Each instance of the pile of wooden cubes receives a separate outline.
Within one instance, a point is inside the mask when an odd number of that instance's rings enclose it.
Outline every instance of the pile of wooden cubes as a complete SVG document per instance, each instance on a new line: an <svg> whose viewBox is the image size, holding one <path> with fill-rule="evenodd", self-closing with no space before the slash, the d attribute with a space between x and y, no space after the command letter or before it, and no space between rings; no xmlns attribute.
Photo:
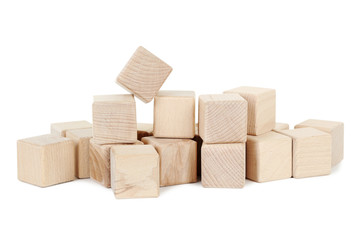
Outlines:
<svg viewBox="0 0 360 240"><path fill-rule="evenodd" d="M331 173L331 168L343 160L344 136L344 125L340 122L308 120L295 126L294 130L289 130L289 124L276 123L276 92L272 89L252 87L241 87L226 91L222 94L200 95L198 103L198 124L195 124L195 91L159 91L172 70L170 66L144 48L139 47L119 75L116 81L131 94L94 96L93 109L93 124L83 121L51 124L51 134L18 140L18 178L22 181L43 187L70 181L79 178L90 178L108 188L112 188L116 198L158 197L160 187L197 182L200 176L203 187L232 188L243 188L246 178L258 182L264 182L294 177L299 178L325 175ZM154 99L154 124L136 123L136 106L134 96L147 103Z"/></svg>

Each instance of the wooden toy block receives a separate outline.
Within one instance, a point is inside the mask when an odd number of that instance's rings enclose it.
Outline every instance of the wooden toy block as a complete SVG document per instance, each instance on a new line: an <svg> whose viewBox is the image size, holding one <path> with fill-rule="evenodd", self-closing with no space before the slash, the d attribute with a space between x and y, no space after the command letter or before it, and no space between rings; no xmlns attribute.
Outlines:
<svg viewBox="0 0 360 240"><path fill-rule="evenodd" d="M291 178L292 174L292 139L289 137L272 131L258 136L248 136L246 146L246 177L251 180L258 182L263 182Z"/></svg>
<svg viewBox="0 0 360 240"><path fill-rule="evenodd" d="M135 101L133 95L127 94L121 95L108 95L94 96L93 111L93 135L94 141L98 144L130 143L135 143L137 140L137 134L136 111Z"/></svg>
<svg viewBox="0 0 360 240"><path fill-rule="evenodd" d="M196 123L195 126L195 135L193 139L193 140L197 142L197 176L200 177L201 177L201 149L203 142L202 138L199 135L198 123Z"/></svg>
<svg viewBox="0 0 360 240"><path fill-rule="evenodd" d="M155 137L174 138L193 138L195 133L195 93L191 91L159 91L155 97L154 104L154 131L153 133Z"/></svg>
<svg viewBox="0 0 360 240"><path fill-rule="evenodd" d="M343 160L344 156L344 123L340 122L330 121L320 120L310 119L308 120L303 122L295 126L295 128L311 127L327 133L331 134L332 138L332 166L336 165Z"/></svg>
<svg viewBox="0 0 360 240"><path fill-rule="evenodd" d="M89 146L89 158L90 178L98 182L104 186L109 188L111 187L110 170L110 153L111 147L121 145L142 145L144 144L140 141L135 142L137 143L131 144L108 144L102 145L98 144L93 140L95 139L90 139Z"/></svg>
<svg viewBox="0 0 360 240"><path fill-rule="evenodd" d="M134 198L157 197L159 196L159 155L153 147L148 145L116 145L111 148L111 185L116 198Z"/></svg>
<svg viewBox="0 0 360 240"><path fill-rule="evenodd" d="M70 130L66 131L66 137L70 139L74 142L75 146L75 157L76 155L75 162L75 174L77 178L89 178L90 176L89 163L89 142L92 137L92 128L85 128L83 129L78 129Z"/></svg>
<svg viewBox="0 0 360 240"><path fill-rule="evenodd" d="M131 58L125 66L117 78L116 82L125 89L137 97L144 102L147 103L151 101L159 90L173 69L167 64L160 59L144 48L140 46L135 52Z"/></svg>
<svg viewBox="0 0 360 240"><path fill-rule="evenodd" d="M172 185L189 183L193 183L197 181L197 170L196 163L197 165L196 153L197 145L195 141L188 139L170 139L150 137L145 137L141 139L145 144L152 145L157 151L160 157L160 186L168 186Z"/></svg>
<svg viewBox="0 0 360 240"><path fill-rule="evenodd" d="M153 136L153 124L147 123L137 123L137 138L140 142L141 141L142 137Z"/></svg>
<svg viewBox="0 0 360 240"><path fill-rule="evenodd" d="M275 126L276 102L276 90L272 89L253 87L241 87L226 91L225 93L236 93L240 95L247 100L248 104L248 135L259 135L271 131Z"/></svg>
<svg viewBox="0 0 360 240"><path fill-rule="evenodd" d="M238 94L213 94L211 95L199 95L199 134L205 143L229 143L246 142L247 134L247 101Z"/></svg>
<svg viewBox="0 0 360 240"><path fill-rule="evenodd" d="M74 121L72 122L67 122L55 123L51 124L51 134L53 134L57 136L65 137L66 135L66 131L69 130L79 129L92 128L92 124L86 121Z"/></svg>
<svg viewBox="0 0 360 240"><path fill-rule="evenodd" d="M208 144L204 143L202 146L202 153L201 162L202 166L201 171L202 176L201 179L203 187L222 188L242 188L245 183L245 143L216 144Z"/></svg>
<svg viewBox="0 0 360 240"><path fill-rule="evenodd" d="M75 150L74 143L69 139L50 134L19 140L17 142L17 153L18 175L19 180L41 187L45 187L49 186L74 180L75 178Z"/></svg>
<svg viewBox="0 0 360 240"><path fill-rule="evenodd" d="M293 146L293 157L292 155L293 163L293 178L301 178L325 175L330 174L331 170L331 135L329 134L313 128L298 128L300 129L288 130L281 130L276 132L283 134L292 138Z"/></svg>
<svg viewBox="0 0 360 240"><path fill-rule="evenodd" d="M273 127L273 131L280 130L289 130L289 124L285 123L276 123L274 129Z"/></svg>

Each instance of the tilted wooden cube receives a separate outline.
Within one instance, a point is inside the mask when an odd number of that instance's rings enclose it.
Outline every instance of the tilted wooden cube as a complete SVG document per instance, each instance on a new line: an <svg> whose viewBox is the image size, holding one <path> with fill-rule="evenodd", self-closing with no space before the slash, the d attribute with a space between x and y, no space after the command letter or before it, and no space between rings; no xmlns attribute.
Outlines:
<svg viewBox="0 0 360 240"><path fill-rule="evenodd" d="M310 119L308 120L296 125L295 128L311 127L328 133L331 134L332 138L332 166L336 165L343 160L344 156L344 123L340 122L330 121L320 120Z"/></svg>
<svg viewBox="0 0 360 240"><path fill-rule="evenodd" d="M157 197L159 196L159 155L153 147L148 145L116 145L111 148L111 186L116 198L134 198Z"/></svg>
<svg viewBox="0 0 360 240"><path fill-rule="evenodd" d="M236 93L240 95L247 100L248 104L248 135L259 135L271 131L275 126L276 104L276 90L272 89L253 87L241 87L230 90L223 92L226 93Z"/></svg>
<svg viewBox="0 0 360 240"><path fill-rule="evenodd" d="M17 153L18 175L19 180L41 187L45 187L65 182L71 181L75 179L75 150L74 143L69 139L50 134L19 140L17 142Z"/></svg>
<svg viewBox="0 0 360 240"><path fill-rule="evenodd" d="M278 121L275 125L276 126L272 129L273 131L280 130L289 130L289 124L285 123L278 123Z"/></svg>
<svg viewBox="0 0 360 240"><path fill-rule="evenodd" d="M92 137L92 128L85 128L83 129L78 129L70 130L66 131L66 137L70 139L74 142L75 146L75 153L76 157L75 162L75 174L77 178L89 178L90 176L89 163L89 142Z"/></svg>
<svg viewBox="0 0 360 240"><path fill-rule="evenodd" d="M140 142L142 138L142 137L153 136L153 124L151 123L137 123L137 138Z"/></svg>
<svg viewBox="0 0 360 240"><path fill-rule="evenodd" d="M135 143L137 140L137 134L136 111L135 101L133 95L127 94L121 95L108 95L94 96L93 111L93 135L94 141L98 144L130 143Z"/></svg>
<svg viewBox="0 0 360 240"><path fill-rule="evenodd" d="M73 121L71 122L67 122L55 123L51 124L51 134L57 135L58 136L65 137L66 135L66 131L69 130L79 129L92 128L92 124L87 121Z"/></svg>
<svg viewBox="0 0 360 240"><path fill-rule="evenodd" d="M247 134L247 101L238 94L213 94L211 95L199 95L199 135L205 143L229 143L246 142Z"/></svg>
<svg viewBox="0 0 360 240"><path fill-rule="evenodd" d="M154 97L161 87L173 69L166 63L144 48L140 46L135 52L123 69L119 75L116 81L117 83L127 90L132 93L141 100L146 103L150 102Z"/></svg>
<svg viewBox="0 0 360 240"><path fill-rule="evenodd" d="M188 139L172 139L149 137L145 137L141 140L146 144L153 145L159 154L160 158L160 186L168 186L172 185L189 183L193 183L197 181L197 154L196 156L197 145L195 141Z"/></svg>
<svg viewBox="0 0 360 240"><path fill-rule="evenodd" d="M202 146L202 153L201 162L202 166L201 171L202 176L201 179L203 187L222 188L242 188L245 183L245 143L212 144L208 144L204 143Z"/></svg>
<svg viewBox="0 0 360 240"><path fill-rule="evenodd" d="M282 179L291 178L292 174L292 139L289 137L272 131L258 136L248 136L246 146L246 177L251 180L258 182L264 182Z"/></svg>
<svg viewBox="0 0 360 240"><path fill-rule="evenodd" d="M195 133L195 93L191 91L159 91L155 97L154 104L154 129L153 134L155 137L174 138L193 138Z"/></svg>
<svg viewBox="0 0 360 240"><path fill-rule="evenodd" d="M288 130L281 130L276 132L283 134L292 138L293 144L293 178L303 178L307 177L320 176L330 174L331 170L331 135L329 134L313 128L298 128L300 129Z"/></svg>

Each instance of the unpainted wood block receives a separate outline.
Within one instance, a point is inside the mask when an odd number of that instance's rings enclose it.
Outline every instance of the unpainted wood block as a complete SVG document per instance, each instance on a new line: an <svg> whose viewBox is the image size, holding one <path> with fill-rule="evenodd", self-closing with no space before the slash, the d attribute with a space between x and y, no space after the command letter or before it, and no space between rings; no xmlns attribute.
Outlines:
<svg viewBox="0 0 360 240"><path fill-rule="evenodd" d="M251 180L258 182L263 182L291 178L292 174L292 139L289 137L272 131L261 135L255 136L248 135L246 146L246 177Z"/></svg>
<svg viewBox="0 0 360 240"><path fill-rule="evenodd" d="M137 138L140 142L142 138L142 137L153 136L153 124L151 123L137 123Z"/></svg>
<svg viewBox="0 0 360 240"><path fill-rule="evenodd" d="M247 127L249 135L259 135L271 131L275 126L276 104L276 90L272 89L253 87L241 87L233 89L223 92L226 93L236 93L240 95L247 100L248 104L248 127Z"/></svg>
<svg viewBox="0 0 360 240"><path fill-rule="evenodd" d="M109 188L111 187L110 170L110 153L111 147L119 145L142 145L144 144L140 141L135 142L137 143L131 144L103 144L105 145L98 144L93 140L95 139L90 139L89 144L89 162L90 174L90 178L98 182L104 186Z"/></svg>
<svg viewBox="0 0 360 240"><path fill-rule="evenodd" d="M111 148L111 185L116 198L134 198L159 197L159 155L153 147L148 145L116 145Z"/></svg>
<svg viewBox="0 0 360 240"><path fill-rule="evenodd" d="M289 124L285 123L278 123L278 121L275 125L275 128L274 126L273 131L280 130L289 130Z"/></svg>
<svg viewBox="0 0 360 240"><path fill-rule="evenodd" d="M166 186L189 183L193 183L197 181L197 169L196 165L197 163L197 156L196 152L197 148L197 144L195 141L188 139L172 139L149 137L145 137L141 139L145 144L152 145L157 151L160 157L160 186Z"/></svg>
<svg viewBox="0 0 360 240"><path fill-rule="evenodd" d="M201 171L202 176L201 179L203 187L222 188L242 188L245 183L245 143L214 144L208 144L204 143L202 146L202 153L201 162L202 166Z"/></svg>
<svg viewBox="0 0 360 240"><path fill-rule="evenodd" d="M326 175L331 173L331 135L329 134L313 128L298 128L300 129L288 130L280 130L276 132L283 134L292 138L293 146L293 178L302 178L309 177Z"/></svg>
<svg viewBox="0 0 360 240"><path fill-rule="evenodd" d="M238 94L214 94L210 95L199 95L199 134L205 143L229 143L246 142L247 134L247 101Z"/></svg>
<svg viewBox="0 0 360 240"><path fill-rule="evenodd" d="M196 123L195 126L195 135L193 139L193 140L197 142L197 176L200 177L201 177L201 149L203 142L202 138L199 135L198 127L198 123Z"/></svg>
<svg viewBox="0 0 360 240"><path fill-rule="evenodd" d="M170 66L140 45L123 69L117 78L116 82L129 92L133 94L141 100L146 103L150 102L154 97L161 87L173 69Z"/></svg>
<svg viewBox="0 0 360 240"><path fill-rule="evenodd" d="M41 187L45 187L74 180L75 178L75 150L74 143L69 139L50 134L34 137L20 140L17 141L17 154L18 176L19 180Z"/></svg>
<svg viewBox="0 0 360 240"><path fill-rule="evenodd" d="M94 102L92 107L93 111L93 135L94 141L98 144L130 143L135 143L137 140L137 134L136 111L135 101L133 95L127 94L123 94L121 95L106 95L94 96Z"/></svg>
<svg viewBox="0 0 360 240"><path fill-rule="evenodd" d="M310 119L296 125L295 128L311 127L328 133L331 134L332 138L332 166L336 165L343 160L344 156L344 123L340 122L330 121L320 120Z"/></svg>
<svg viewBox="0 0 360 240"><path fill-rule="evenodd" d="M71 122L67 122L55 123L51 124L51 134L53 134L57 136L65 137L66 135L66 131L70 130L79 129L92 128L92 124L87 121L73 121Z"/></svg>
<svg viewBox="0 0 360 240"><path fill-rule="evenodd" d="M154 104L154 129L153 133L155 137L174 138L193 138L195 133L195 92L191 91L159 91L155 97Z"/></svg>
<svg viewBox="0 0 360 240"><path fill-rule="evenodd" d="M90 176L89 163L89 142L92 137L92 128L86 128L82 129L78 129L70 130L66 131L66 137L70 139L74 142L75 146L75 174L77 178L89 178Z"/></svg>

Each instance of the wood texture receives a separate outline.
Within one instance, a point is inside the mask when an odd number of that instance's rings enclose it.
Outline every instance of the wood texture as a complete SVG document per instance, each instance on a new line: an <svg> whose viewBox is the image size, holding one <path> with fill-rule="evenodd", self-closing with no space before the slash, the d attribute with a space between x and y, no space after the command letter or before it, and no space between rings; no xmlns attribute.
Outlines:
<svg viewBox="0 0 360 240"><path fill-rule="evenodd" d="M280 130L289 130L289 124L285 123L278 123L278 121L275 125L275 128L274 126L273 131Z"/></svg>
<svg viewBox="0 0 360 240"><path fill-rule="evenodd" d="M74 143L69 139L50 134L19 140L17 142L17 153L18 175L19 180L41 187L45 187L65 182L71 181L75 179L75 150Z"/></svg>
<svg viewBox="0 0 360 240"><path fill-rule="evenodd" d="M70 122L66 122L56 123L51 124L51 134L53 134L57 136L64 137L66 136L66 131L68 130L81 129L88 128L92 128L92 124L86 121L74 121Z"/></svg>
<svg viewBox="0 0 360 240"><path fill-rule="evenodd" d="M159 91L154 100L154 129L153 133L155 137L174 138L193 138L195 133L195 92L189 91Z"/></svg>
<svg viewBox="0 0 360 240"><path fill-rule="evenodd" d="M245 143L216 144L208 144L204 143L202 146L202 155L201 159L202 167L202 175L201 179L203 187L222 188L242 188L245 183Z"/></svg>
<svg viewBox="0 0 360 240"><path fill-rule="evenodd" d="M247 100L248 104L248 135L259 135L271 131L275 126L276 104L276 90L272 89L253 87L241 87L233 89L223 92L226 93L236 93L240 95Z"/></svg>
<svg viewBox="0 0 360 240"><path fill-rule="evenodd" d="M135 101L133 95L127 94L121 95L109 95L95 96L93 106L93 135L94 141L98 144L130 143L135 143L137 140L137 134L136 111Z"/></svg>
<svg viewBox="0 0 360 240"><path fill-rule="evenodd" d="M157 197L159 196L159 155L153 147L148 145L118 145L111 148L111 185L116 198L134 198Z"/></svg>
<svg viewBox="0 0 360 240"><path fill-rule="evenodd" d="M116 81L121 86L144 102L147 103L151 101L159 90L173 69L167 64L150 52L144 48L140 46L135 52L123 69L119 75Z"/></svg>
<svg viewBox="0 0 360 240"><path fill-rule="evenodd" d="M142 137L153 136L153 124L151 123L137 123L137 138L140 142L142 138Z"/></svg>
<svg viewBox="0 0 360 240"><path fill-rule="evenodd" d="M248 136L246 146L246 177L251 180L258 182L264 182L283 179L291 178L292 174L292 139L289 137L272 131L258 136Z"/></svg>
<svg viewBox="0 0 360 240"><path fill-rule="evenodd" d="M211 95L199 95L199 135L205 143L229 143L246 142L247 134L247 102L239 94L215 94Z"/></svg>
<svg viewBox="0 0 360 240"><path fill-rule="evenodd" d="M83 129L78 129L70 130L66 131L66 137L70 139L74 142L75 146L75 174L77 178L89 178L90 176L89 163L89 142L92 137L92 128L87 128Z"/></svg>
<svg viewBox="0 0 360 240"><path fill-rule="evenodd" d="M167 186L179 184L192 183L197 181L197 156L196 152L197 148L197 144L195 141L188 139L170 139L150 137L145 137L141 140L146 144L154 146L159 154L160 158L160 186Z"/></svg>
<svg viewBox="0 0 360 240"><path fill-rule="evenodd" d="M203 142L202 138L199 135L198 123L196 123L195 126L195 135L193 139L193 140L197 142L197 176L200 177L201 177L201 149Z"/></svg>
<svg viewBox="0 0 360 240"><path fill-rule="evenodd" d="M331 134L332 138L332 166L336 165L343 160L344 156L344 123L340 122L330 121L320 120L310 119L308 120L296 125L295 128L311 127L328 133Z"/></svg>

